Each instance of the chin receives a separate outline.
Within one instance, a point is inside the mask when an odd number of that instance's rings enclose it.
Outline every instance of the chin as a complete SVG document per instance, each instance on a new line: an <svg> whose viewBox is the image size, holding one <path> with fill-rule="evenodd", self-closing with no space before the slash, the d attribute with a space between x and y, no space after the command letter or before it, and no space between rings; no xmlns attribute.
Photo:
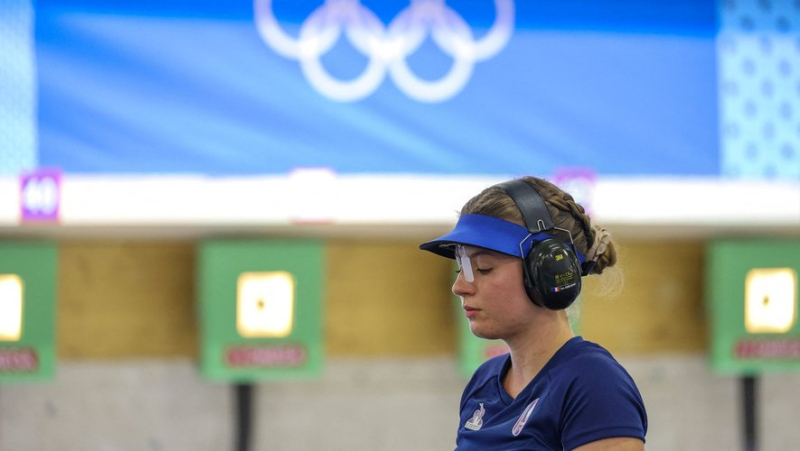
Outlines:
<svg viewBox="0 0 800 451"><path fill-rule="evenodd" d="M470 327L472 334L480 338L489 340L502 339L498 333L492 331L488 331L479 327L475 327L471 322Z"/></svg>

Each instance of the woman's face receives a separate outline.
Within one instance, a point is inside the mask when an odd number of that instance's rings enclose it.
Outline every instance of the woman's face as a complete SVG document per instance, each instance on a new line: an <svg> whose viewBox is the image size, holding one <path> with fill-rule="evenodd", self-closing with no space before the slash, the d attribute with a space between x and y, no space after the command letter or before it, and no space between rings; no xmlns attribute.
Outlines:
<svg viewBox="0 0 800 451"><path fill-rule="evenodd" d="M473 281L468 281L464 271L460 271L452 288L453 293L460 297L465 314L469 321L471 331L477 336L489 339L508 339L519 333L530 329L531 319L537 307L529 300L523 285L522 263L519 258L471 246L464 246L473 274Z"/></svg>

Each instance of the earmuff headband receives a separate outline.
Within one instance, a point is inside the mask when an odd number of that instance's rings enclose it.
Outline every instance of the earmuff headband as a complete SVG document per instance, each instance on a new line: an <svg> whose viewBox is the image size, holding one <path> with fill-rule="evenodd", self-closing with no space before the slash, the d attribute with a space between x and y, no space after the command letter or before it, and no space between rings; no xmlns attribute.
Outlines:
<svg viewBox="0 0 800 451"><path fill-rule="evenodd" d="M515 203L519 209L528 230L532 233L544 232L555 228L554 223L551 217L543 199L534 188L527 183L517 180L501 183L496 186L506 193Z"/></svg>

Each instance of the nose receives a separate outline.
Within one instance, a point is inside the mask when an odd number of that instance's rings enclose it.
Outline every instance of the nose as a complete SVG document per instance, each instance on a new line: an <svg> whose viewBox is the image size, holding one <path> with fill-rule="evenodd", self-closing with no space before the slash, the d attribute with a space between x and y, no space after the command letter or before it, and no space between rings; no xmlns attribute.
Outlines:
<svg viewBox="0 0 800 451"><path fill-rule="evenodd" d="M457 296L463 297L474 293L474 286L471 282L467 282L463 272L459 272L455 281L452 287L452 292Z"/></svg>

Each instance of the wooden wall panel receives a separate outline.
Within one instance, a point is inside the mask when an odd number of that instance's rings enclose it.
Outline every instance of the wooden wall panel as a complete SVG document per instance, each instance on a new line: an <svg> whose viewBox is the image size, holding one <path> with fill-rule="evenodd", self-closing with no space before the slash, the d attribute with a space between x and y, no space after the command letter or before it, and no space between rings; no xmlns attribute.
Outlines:
<svg viewBox="0 0 800 451"><path fill-rule="evenodd" d="M634 354L668 352L700 352L707 348L707 332L703 285L704 281L704 244L700 242L671 242L635 241L620 243L618 269L622 272L623 278L620 292L607 298L596 294L609 288L608 282L613 283L617 278L613 272L587 278L581 309L582 333L588 339L597 341L616 353Z"/></svg>
<svg viewBox="0 0 800 451"><path fill-rule="evenodd" d="M456 334L449 280L452 276L452 266L447 260L419 250L417 242L366 243L355 241L335 241L328 244L328 272L326 310L326 345L330 355L369 355L392 354L396 355L449 353L455 349Z"/></svg>
<svg viewBox="0 0 800 451"><path fill-rule="evenodd" d="M194 246L189 244L132 242L71 242L60 244L59 251L57 344L60 358L88 358L195 355L197 347L197 325L194 307Z"/></svg>

